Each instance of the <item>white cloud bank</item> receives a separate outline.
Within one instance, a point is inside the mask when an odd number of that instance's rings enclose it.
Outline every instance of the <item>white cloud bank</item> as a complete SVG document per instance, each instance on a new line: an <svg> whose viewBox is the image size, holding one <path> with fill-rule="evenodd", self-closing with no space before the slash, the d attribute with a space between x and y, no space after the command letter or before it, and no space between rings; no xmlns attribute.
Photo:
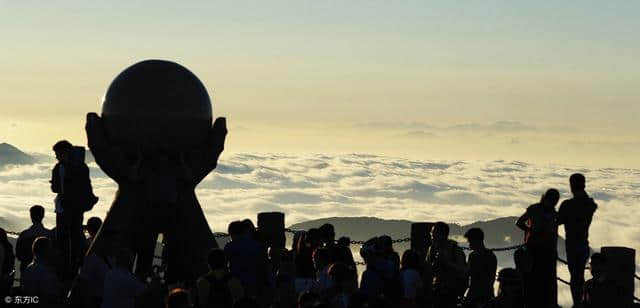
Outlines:
<svg viewBox="0 0 640 308"><path fill-rule="evenodd" d="M636 204L640 201L640 170L605 168L600 169L547 165L538 165L516 161L422 161L363 154L323 155L258 154L227 155L220 163L216 171L208 176L198 187L198 196L211 225L215 231L223 231L231 220L248 217L255 218L257 211L282 211L286 213L287 224L328 216L371 216L422 221L442 220L462 223L520 214L527 205L534 203L547 188L559 188L563 198L569 198L568 177L572 172L583 172L588 178L588 190L601 206L595 216L592 231L593 246L616 245L640 247L640 228L636 220L640 211ZM0 169L0 215L19 227L28 223L28 206L38 203L51 210L53 195L49 190L50 164L35 164ZM112 200L117 186L94 165L90 164L95 193L101 198L91 215L104 216ZM48 215L47 222L53 223L53 215Z"/></svg>
<svg viewBox="0 0 640 308"><path fill-rule="evenodd" d="M417 221L443 221L463 223L521 214L528 205L534 203L547 188L559 188L563 198L569 198L568 179L570 173L581 172L587 176L588 190L599 205L591 230L591 246L617 245L640 249L640 226L637 220L640 215L640 169L588 168L533 164L517 161L423 161L362 154L336 155L305 155L252 153L224 156L215 172L209 175L198 187L197 194L213 230L223 232L230 221L247 217L255 219L257 213L263 211L285 211L287 225L310 219L335 216L370 216ZM28 223L28 207L36 203L44 205L49 211L46 220L49 225L53 224L52 206L53 195L49 190L50 164L36 164L0 169L0 219L7 229L21 228ZM100 201L90 215L104 216L113 198L116 188L115 183L106 177L93 162L90 166L95 193L100 197Z"/></svg>

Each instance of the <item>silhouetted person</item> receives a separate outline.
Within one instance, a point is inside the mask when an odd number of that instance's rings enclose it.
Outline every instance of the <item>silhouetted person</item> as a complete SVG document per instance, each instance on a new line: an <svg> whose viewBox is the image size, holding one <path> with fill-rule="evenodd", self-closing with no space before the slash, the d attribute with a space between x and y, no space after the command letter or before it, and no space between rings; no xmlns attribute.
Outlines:
<svg viewBox="0 0 640 308"><path fill-rule="evenodd" d="M463 235L467 240L472 251L468 257L469 288L467 293L465 302L468 306L473 308L480 307L488 302L494 297L494 285L497 268L497 259L494 253L486 248L484 244L484 232L479 228L471 228Z"/></svg>
<svg viewBox="0 0 640 308"><path fill-rule="evenodd" d="M523 273L525 282L525 295L528 303L540 308L555 307L557 302L556 262L557 254L557 215L555 210L555 206L559 199L559 192L555 189L548 189L541 198L540 202L529 206L524 214L517 220L516 225L521 229L525 231L525 244L527 253L531 256L532 260L531 271Z"/></svg>
<svg viewBox="0 0 640 308"><path fill-rule="evenodd" d="M6 231L2 228L0 228L0 296L6 295L13 284L13 277L12 272L14 271L15 263L15 259L13 251L13 247L9 241L7 235Z"/></svg>
<svg viewBox="0 0 640 308"><path fill-rule="evenodd" d="M398 253L394 250L393 245L393 241L391 237L387 235L379 236L379 240L382 247L383 253L383 257L388 260L392 262L399 271L400 265L400 257Z"/></svg>
<svg viewBox="0 0 640 308"><path fill-rule="evenodd" d="M400 280L402 284L402 289L403 291L401 305L403 307L418 307L417 298L418 293L422 292L425 286L419 271L420 263L420 256L415 250L408 249L403 254L401 260Z"/></svg>
<svg viewBox="0 0 640 308"><path fill-rule="evenodd" d="M360 250L360 254L366 264L366 268L362 274L360 292L364 295L370 298L383 298L388 301L397 302L401 297L400 279L398 269L393 262L385 257L383 245L379 237L374 237L363 244Z"/></svg>
<svg viewBox="0 0 640 308"><path fill-rule="evenodd" d="M346 308L350 307L351 296L357 292L357 281L353 281L351 268L343 263L334 263L329 267L328 271L331 281L331 288L325 293L325 302L329 304L330 307L342 308Z"/></svg>
<svg viewBox="0 0 640 308"><path fill-rule="evenodd" d="M264 269L264 259L266 259L265 253L257 241L252 238L252 232L246 223L239 221L234 221L229 224L228 228L228 232L231 237L231 241L226 244L224 248L224 254L229 263L229 267L231 275L237 278L241 281L245 294L250 297L256 297L258 294L258 279L259 271Z"/></svg>
<svg viewBox="0 0 640 308"><path fill-rule="evenodd" d="M295 289L295 257L293 251L285 249L281 252L281 262L275 280L275 286L276 292L272 308L295 308L297 303L297 295Z"/></svg>
<svg viewBox="0 0 640 308"><path fill-rule="evenodd" d="M103 246L98 249L92 250L84 259L83 263L75 280L71 293L71 298L76 302L82 302L83 307L100 307L102 303L103 299L105 278L107 273L113 269L116 263L116 258L113 252L120 249L117 245L117 240L112 237L109 242L109 246ZM110 234L105 233L102 237L107 238Z"/></svg>
<svg viewBox="0 0 640 308"><path fill-rule="evenodd" d="M37 237L33 243L33 260L23 272L22 281L22 291L25 296L38 296L39 302L39 307L62 307L62 303L61 299L62 293L62 286L55 269L53 265L55 253L50 240L46 237Z"/></svg>
<svg viewBox="0 0 640 308"><path fill-rule="evenodd" d="M44 217L45 211L43 207L39 205L35 205L30 208L30 217L33 225L21 232L16 242L16 258L21 262L20 267L21 273L30 264L33 258L32 249L33 241L39 237L48 237L52 234L50 230L43 226L42 221Z"/></svg>
<svg viewBox="0 0 640 308"><path fill-rule="evenodd" d="M590 253L588 238L588 232L595 210L596 212L597 206L593 199L589 197L585 190L585 176L579 173L570 175L570 185L573 198L562 202L558 214L558 224L564 224L565 232L565 237L566 253L570 275L571 292L574 304L574 306L579 306L582 297L582 293L584 282L584 269Z"/></svg>
<svg viewBox="0 0 640 308"><path fill-rule="evenodd" d="M61 258L62 266L59 270L64 280L71 279L77 272L85 247L85 238L82 230L83 218L83 213L89 209L97 202L97 198L93 195L89 173L89 169L82 158L76 157L73 145L65 140L61 140L52 147L58 161L53 169L51 181L51 191L57 194L55 201L56 225L56 238L55 242Z"/></svg>
<svg viewBox="0 0 640 308"><path fill-rule="evenodd" d="M227 268L227 261L224 250L214 248L209 252L208 259L208 264L211 271L197 280L198 300L199 306L204 308L211 307L218 307L222 308L233 307L234 303L244 296L244 291L241 282L230 273Z"/></svg>
<svg viewBox="0 0 640 308"><path fill-rule="evenodd" d="M115 254L115 261L110 270L105 274L104 283L104 290L101 308L134 308L137 298L144 293L146 287L130 270L133 264L133 255L128 249L119 249Z"/></svg>
<svg viewBox="0 0 640 308"><path fill-rule="evenodd" d="M605 256L599 253L595 253L591 255L590 270L593 277L585 282L582 303L584 308L602 308L611 306L610 297L618 295L622 296L624 295L620 292L621 288L608 278L606 271L607 263Z"/></svg>
<svg viewBox="0 0 640 308"><path fill-rule="evenodd" d="M313 288L313 291L317 293L322 295L325 291L331 287L331 280L329 276L328 270L331 264L330 258L331 258L329 249L325 247L319 247L314 250L313 254L313 258L314 266L316 273L315 275L316 277Z"/></svg>
<svg viewBox="0 0 640 308"><path fill-rule="evenodd" d="M102 224L102 220L98 217L91 217L87 220L86 227L87 231L89 234L89 236L86 241L86 245L87 249L90 246L98 232Z"/></svg>
<svg viewBox="0 0 640 308"><path fill-rule="evenodd" d="M192 306L190 294L187 290L180 288L174 288L168 292L166 303L166 308L191 308Z"/></svg>
<svg viewBox="0 0 640 308"><path fill-rule="evenodd" d="M499 283L498 292L497 296L482 308L525 308L525 301L523 293L523 283L522 278L519 272L512 268L505 268L499 271L497 279ZM540 307L538 306L528 306L526 307Z"/></svg>
<svg viewBox="0 0 640 308"><path fill-rule="evenodd" d="M433 242L429 249L426 261L430 263L434 276L433 288L434 296L434 307L439 307L443 308L456 307L458 297L462 296L467 287L468 281L466 274L467 270L466 265L466 257L463 251L454 240L448 239L449 233L449 228L447 224L443 222L438 222L433 225L432 234Z"/></svg>
<svg viewBox="0 0 640 308"><path fill-rule="evenodd" d="M296 269L296 277L295 284L297 293L302 293L311 289L315 280L315 269L312 256L315 249L319 246L319 242L313 236L311 230L301 235L296 248L296 257L295 261Z"/></svg>
<svg viewBox="0 0 640 308"><path fill-rule="evenodd" d="M336 243L335 236L335 230L333 224L325 223L319 229L323 245L329 249L330 259L330 263L339 262L345 264L352 270L352 277L357 283L357 269L353 255L349 247L350 241L348 238L342 237Z"/></svg>

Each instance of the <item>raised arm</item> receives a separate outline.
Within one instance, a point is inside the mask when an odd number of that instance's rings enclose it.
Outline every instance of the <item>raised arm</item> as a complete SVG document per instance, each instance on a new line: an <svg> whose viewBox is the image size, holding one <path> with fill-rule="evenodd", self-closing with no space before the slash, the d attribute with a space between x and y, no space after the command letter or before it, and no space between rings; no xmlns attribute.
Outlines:
<svg viewBox="0 0 640 308"><path fill-rule="evenodd" d="M531 228L527 225L527 221L529 220L530 216L530 214L528 210L524 213L524 214L520 216L516 222L516 226L522 230L526 232L526 231L530 231Z"/></svg>

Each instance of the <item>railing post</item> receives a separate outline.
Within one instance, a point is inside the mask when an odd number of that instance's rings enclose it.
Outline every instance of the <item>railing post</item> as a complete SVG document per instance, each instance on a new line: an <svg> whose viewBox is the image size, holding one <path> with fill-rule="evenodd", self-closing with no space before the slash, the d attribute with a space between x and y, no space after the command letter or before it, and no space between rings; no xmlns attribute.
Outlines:
<svg viewBox="0 0 640 308"><path fill-rule="evenodd" d="M413 249L420 253L421 255L426 256L426 253L431 244L431 238L430 233L433 223L423 222L418 223L411 223L411 249Z"/></svg>
<svg viewBox="0 0 640 308"><path fill-rule="evenodd" d="M623 308L632 307L633 303L634 289L635 259L635 249L624 247L601 247L601 253L606 259L606 273L608 279L615 284L615 288L616 294L608 295L607 298L611 300L610 307L619 307Z"/></svg>
<svg viewBox="0 0 640 308"><path fill-rule="evenodd" d="M258 214L257 221L258 219L258 232L259 238L267 250L271 248L270 253L271 261L274 269L279 268L282 250L284 249L286 240L284 232L285 225L284 220L285 218L284 213L278 212L264 212Z"/></svg>

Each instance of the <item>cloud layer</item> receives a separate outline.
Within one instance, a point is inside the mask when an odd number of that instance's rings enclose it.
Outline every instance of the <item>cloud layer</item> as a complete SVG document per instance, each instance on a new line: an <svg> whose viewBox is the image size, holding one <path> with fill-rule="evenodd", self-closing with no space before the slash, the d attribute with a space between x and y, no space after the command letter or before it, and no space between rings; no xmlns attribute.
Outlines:
<svg viewBox="0 0 640 308"><path fill-rule="evenodd" d="M563 198L569 198L568 178L571 173L582 172L587 176L589 193L596 199L599 205L591 230L591 246L617 245L640 248L640 226L636 223L640 213L640 169L590 168L534 164L518 161L424 161L363 154L334 155L310 154L306 155L246 153L225 156L214 173L210 174L198 187L197 194L214 232L225 231L229 221L247 217L255 219L257 213L264 211L285 211L287 225L316 218L339 216L371 216L389 219L405 219L415 221L443 221L465 223L507 216L520 215L529 204L535 203L546 189L553 187L560 190ZM33 164L0 169L0 221L6 229L19 230L28 224L28 207L33 204L41 204L49 210L45 221L51 226L54 222L52 201L54 196L49 190L50 164ZM115 183L92 162L90 166L95 193L100 197L100 201L88 216L104 216L116 191Z"/></svg>
<svg viewBox="0 0 640 308"><path fill-rule="evenodd" d="M640 242L640 228L634 219L640 212L636 205L640 199L640 170L607 168L597 169L578 168L553 165L539 165L516 161L424 161L363 154L335 155L302 155L247 153L226 156L215 170L197 188L198 197L214 231L225 231L227 223L235 219L248 217L253 218L261 211L284 211L288 224L316 218L334 216L370 216L425 221L443 220L462 223L521 214L527 205L534 203L547 188L554 187L560 189L563 198L569 198L567 178L572 172L584 172L588 180L588 190L600 205L594 221L592 239L594 245L622 245L637 247ZM0 169L0 215L20 226L27 224L28 206L38 203L50 209L54 195L49 190L50 164L34 164ZM95 192L101 198L91 215L104 216L116 190L115 183L104 175L95 164L90 163ZM47 221L53 223L53 217L49 214Z"/></svg>

